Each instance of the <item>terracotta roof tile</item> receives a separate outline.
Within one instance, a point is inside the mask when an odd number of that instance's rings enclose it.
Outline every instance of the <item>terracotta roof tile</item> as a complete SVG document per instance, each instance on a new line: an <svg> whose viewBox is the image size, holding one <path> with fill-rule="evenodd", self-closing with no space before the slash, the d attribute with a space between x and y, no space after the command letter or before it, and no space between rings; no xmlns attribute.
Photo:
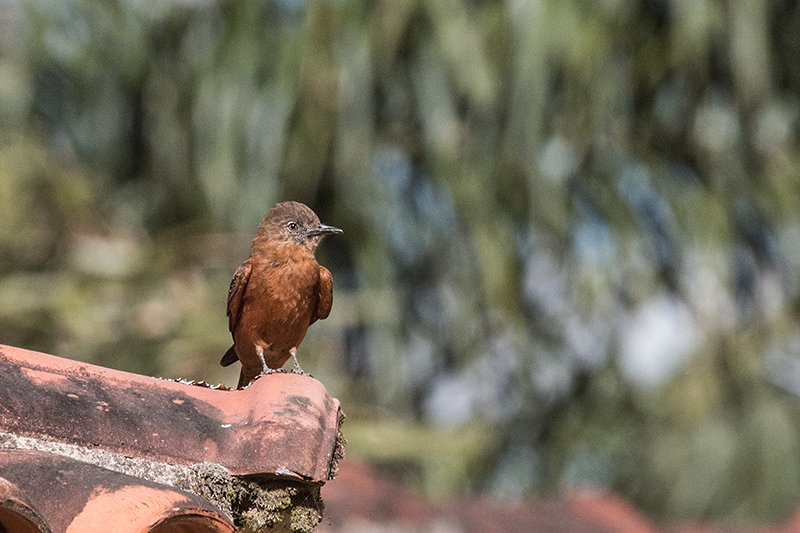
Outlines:
<svg viewBox="0 0 800 533"><path fill-rule="evenodd" d="M234 533L233 524L205 499L188 493L60 456L38 452L15 450L2 450L0 454L0 475L13 484L17 495L35 515L40 522L27 525L6 514L0 515L0 523L10 532L29 532L99 533L115 532L120 533L172 532L193 533ZM16 513L18 517L28 518L25 511Z"/></svg>
<svg viewBox="0 0 800 533"><path fill-rule="evenodd" d="M261 530L271 523L309 532L321 519L320 485L331 478L343 453L339 430L342 417L338 400L329 397L321 383L309 377L289 373L265 376L243 391L220 390L123 372L0 344L0 498L0 531L69 533L118 532L198 533L234 531L232 521L248 530Z"/></svg>
<svg viewBox="0 0 800 533"><path fill-rule="evenodd" d="M268 474L280 477L322 483L330 477L340 413L339 401L329 397L322 384L311 378L290 373L265 376L246 389L239 391L214 390L110 369L0 344L0 431L99 448L129 456L146 458L167 463L187 465L204 462L219 463L235 475Z"/></svg>
<svg viewBox="0 0 800 533"><path fill-rule="evenodd" d="M35 509L28 499L26 494L10 481L0 476L0 527L0 531L5 531L19 533L50 533L51 529L39 511Z"/></svg>

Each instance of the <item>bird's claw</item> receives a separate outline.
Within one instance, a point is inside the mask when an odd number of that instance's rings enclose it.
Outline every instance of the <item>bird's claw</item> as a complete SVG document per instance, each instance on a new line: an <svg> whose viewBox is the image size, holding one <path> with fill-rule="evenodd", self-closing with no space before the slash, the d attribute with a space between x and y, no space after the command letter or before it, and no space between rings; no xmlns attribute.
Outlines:
<svg viewBox="0 0 800 533"><path fill-rule="evenodd" d="M253 378L250 381L246 386L242 387L243 390L251 386L255 381L264 376L273 374L278 373L286 373L286 370L282 369L283 368L275 369L269 368L268 366L264 366L261 372Z"/></svg>
<svg viewBox="0 0 800 533"><path fill-rule="evenodd" d="M267 367L266 367L253 379L257 379L263 376L278 373L284 373L287 371L281 368L279 369L274 369Z"/></svg>

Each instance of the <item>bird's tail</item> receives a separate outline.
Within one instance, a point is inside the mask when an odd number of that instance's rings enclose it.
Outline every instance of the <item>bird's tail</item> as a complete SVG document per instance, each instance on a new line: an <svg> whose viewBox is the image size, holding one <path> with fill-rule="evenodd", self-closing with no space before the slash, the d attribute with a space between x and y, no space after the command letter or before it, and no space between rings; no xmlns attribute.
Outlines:
<svg viewBox="0 0 800 533"><path fill-rule="evenodd" d="M235 350L235 346L231 346L231 347L223 356L220 361L220 366L226 367L230 365L239 360L238 356Z"/></svg>

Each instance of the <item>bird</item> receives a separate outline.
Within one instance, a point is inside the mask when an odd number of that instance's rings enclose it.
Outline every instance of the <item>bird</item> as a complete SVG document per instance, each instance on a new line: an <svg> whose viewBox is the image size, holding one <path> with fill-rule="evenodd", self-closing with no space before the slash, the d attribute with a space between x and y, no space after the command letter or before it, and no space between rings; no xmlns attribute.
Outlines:
<svg viewBox="0 0 800 533"><path fill-rule="evenodd" d="M315 252L324 236L344 233L341 229L321 223L319 218L311 208L299 202L288 201L279 203L263 217L251 245L249 258L240 265L235 272L228 291L227 306L228 324L234 343L219 362L224 368L239 360L242 364L237 389L245 388L256 378L281 370L290 356L293 360L292 372L305 375L297 360L297 350L311 324L328 316L331 310L333 297L331 272L316 261Z"/></svg>

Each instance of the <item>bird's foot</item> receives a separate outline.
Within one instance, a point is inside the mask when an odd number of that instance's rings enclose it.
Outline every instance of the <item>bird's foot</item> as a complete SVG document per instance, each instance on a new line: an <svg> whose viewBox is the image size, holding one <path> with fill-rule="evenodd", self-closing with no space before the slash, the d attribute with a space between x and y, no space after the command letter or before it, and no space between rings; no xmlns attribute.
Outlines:
<svg viewBox="0 0 800 533"><path fill-rule="evenodd" d="M296 347L289 351L293 360L293 369L289 372L298 374L303 376L314 377L308 373L303 370L300 366L297 360L296 353Z"/></svg>
<svg viewBox="0 0 800 533"><path fill-rule="evenodd" d="M286 370L285 370L281 368L277 369L273 369L266 366L264 366L260 374L259 374L253 379L257 379L260 377L267 375L278 373L286 373Z"/></svg>
<svg viewBox="0 0 800 533"><path fill-rule="evenodd" d="M295 365L289 372L304 376L313 377L312 375L304 371L299 365Z"/></svg>

